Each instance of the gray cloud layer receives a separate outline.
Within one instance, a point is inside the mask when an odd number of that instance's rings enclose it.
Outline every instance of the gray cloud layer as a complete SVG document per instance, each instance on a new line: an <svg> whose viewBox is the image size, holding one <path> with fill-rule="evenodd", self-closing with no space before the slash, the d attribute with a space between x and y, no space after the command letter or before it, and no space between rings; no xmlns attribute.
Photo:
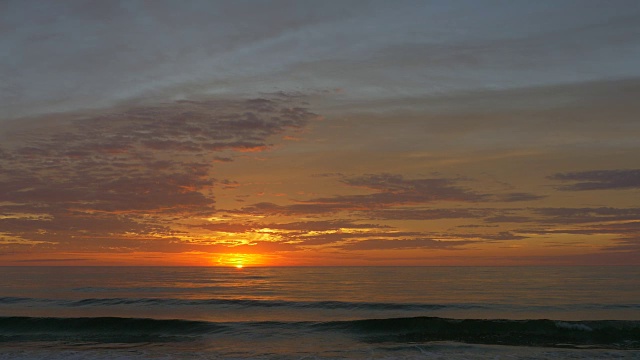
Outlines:
<svg viewBox="0 0 640 360"><path fill-rule="evenodd" d="M473 89L510 88L639 76L636 62L640 49L637 19L640 9L637 1L516 1L398 1L300 2L287 0L254 2L236 1L106 1L93 0L64 2L8 0L0 3L0 30L4 35L0 40L0 102L4 118L40 113L110 106L118 102L147 98L168 100L188 97L195 94L245 93L259 91L338 88L347 88L351 99L385 99L396 96L420 96Z"/></svg>
<svg viewBox="0 0 640 360"><path fill-rule="evenodd" d="M573 184L561 186L558 189L569 191L602 190L631 189L636 188L640 188L640 169L622 169L620 170L597 170L554 174L550 179L566 182L573 182Z"/></svg>

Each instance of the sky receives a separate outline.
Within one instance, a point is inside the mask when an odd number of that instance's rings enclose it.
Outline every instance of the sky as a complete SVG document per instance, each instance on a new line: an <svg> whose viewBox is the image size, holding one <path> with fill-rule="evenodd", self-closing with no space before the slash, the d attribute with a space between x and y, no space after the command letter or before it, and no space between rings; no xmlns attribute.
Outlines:
<svg viewBox="0 0 640 360"><path fill-rule="evenodd" d="M619 0L295 1L200 1L5 0L0 3L0 265L185 265L202 266L393 265L640 265L640 11L640 2Z"/></svg>

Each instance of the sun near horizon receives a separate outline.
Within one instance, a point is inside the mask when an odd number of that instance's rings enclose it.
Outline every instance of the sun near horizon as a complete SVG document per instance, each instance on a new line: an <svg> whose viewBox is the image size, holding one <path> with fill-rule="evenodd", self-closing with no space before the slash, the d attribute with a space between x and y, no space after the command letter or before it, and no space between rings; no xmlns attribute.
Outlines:
<svg viewBox="0 0 640 360"><path fill-rule="evenodd" d="M194 1L0 1L0 43L0 176L0 266L30 266L383 266L640 265L639 153L640 37L628 36L637 32L640 1L621 0L586 6L579 1L316 1L280 2Z"/></svg>

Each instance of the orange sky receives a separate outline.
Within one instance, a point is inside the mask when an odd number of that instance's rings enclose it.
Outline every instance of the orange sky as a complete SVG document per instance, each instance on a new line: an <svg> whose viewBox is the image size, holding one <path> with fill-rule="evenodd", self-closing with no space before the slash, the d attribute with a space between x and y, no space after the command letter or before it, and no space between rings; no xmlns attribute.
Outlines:
<svg viewBox="0 0 640 360"><path fill-rule="evenodd" d="M109 3L98 9L51 3L42 13L16 3L8 5L0 25L14 30L0 46L7 55L0 62L3 91L0 103L0 265L186 265L211 266L370 265L611 265L640 263L640 171L636 155L640 154L638 39L627 36L639 28L628 15L640 11L637 2L620 1L606 8L589 9L569 1L551 9L537 3L487 4L480 10L472 3L401 3L301 4L282 13L256 3L253 10L237 5L202 4L201 10L156 2L125 9Z"/></svg>

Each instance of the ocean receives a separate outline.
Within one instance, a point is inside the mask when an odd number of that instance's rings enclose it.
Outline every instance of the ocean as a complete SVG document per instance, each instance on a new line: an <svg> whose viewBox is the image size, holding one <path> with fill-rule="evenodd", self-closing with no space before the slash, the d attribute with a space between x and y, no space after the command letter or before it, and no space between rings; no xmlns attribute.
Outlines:
<svg viewBox="0 0 640 360"><path fill-rule="evenodd" d="M7 359L640 359L640 267L246 267L242 269L215 267L2 267L0 279L0 360Z"/></svg>

